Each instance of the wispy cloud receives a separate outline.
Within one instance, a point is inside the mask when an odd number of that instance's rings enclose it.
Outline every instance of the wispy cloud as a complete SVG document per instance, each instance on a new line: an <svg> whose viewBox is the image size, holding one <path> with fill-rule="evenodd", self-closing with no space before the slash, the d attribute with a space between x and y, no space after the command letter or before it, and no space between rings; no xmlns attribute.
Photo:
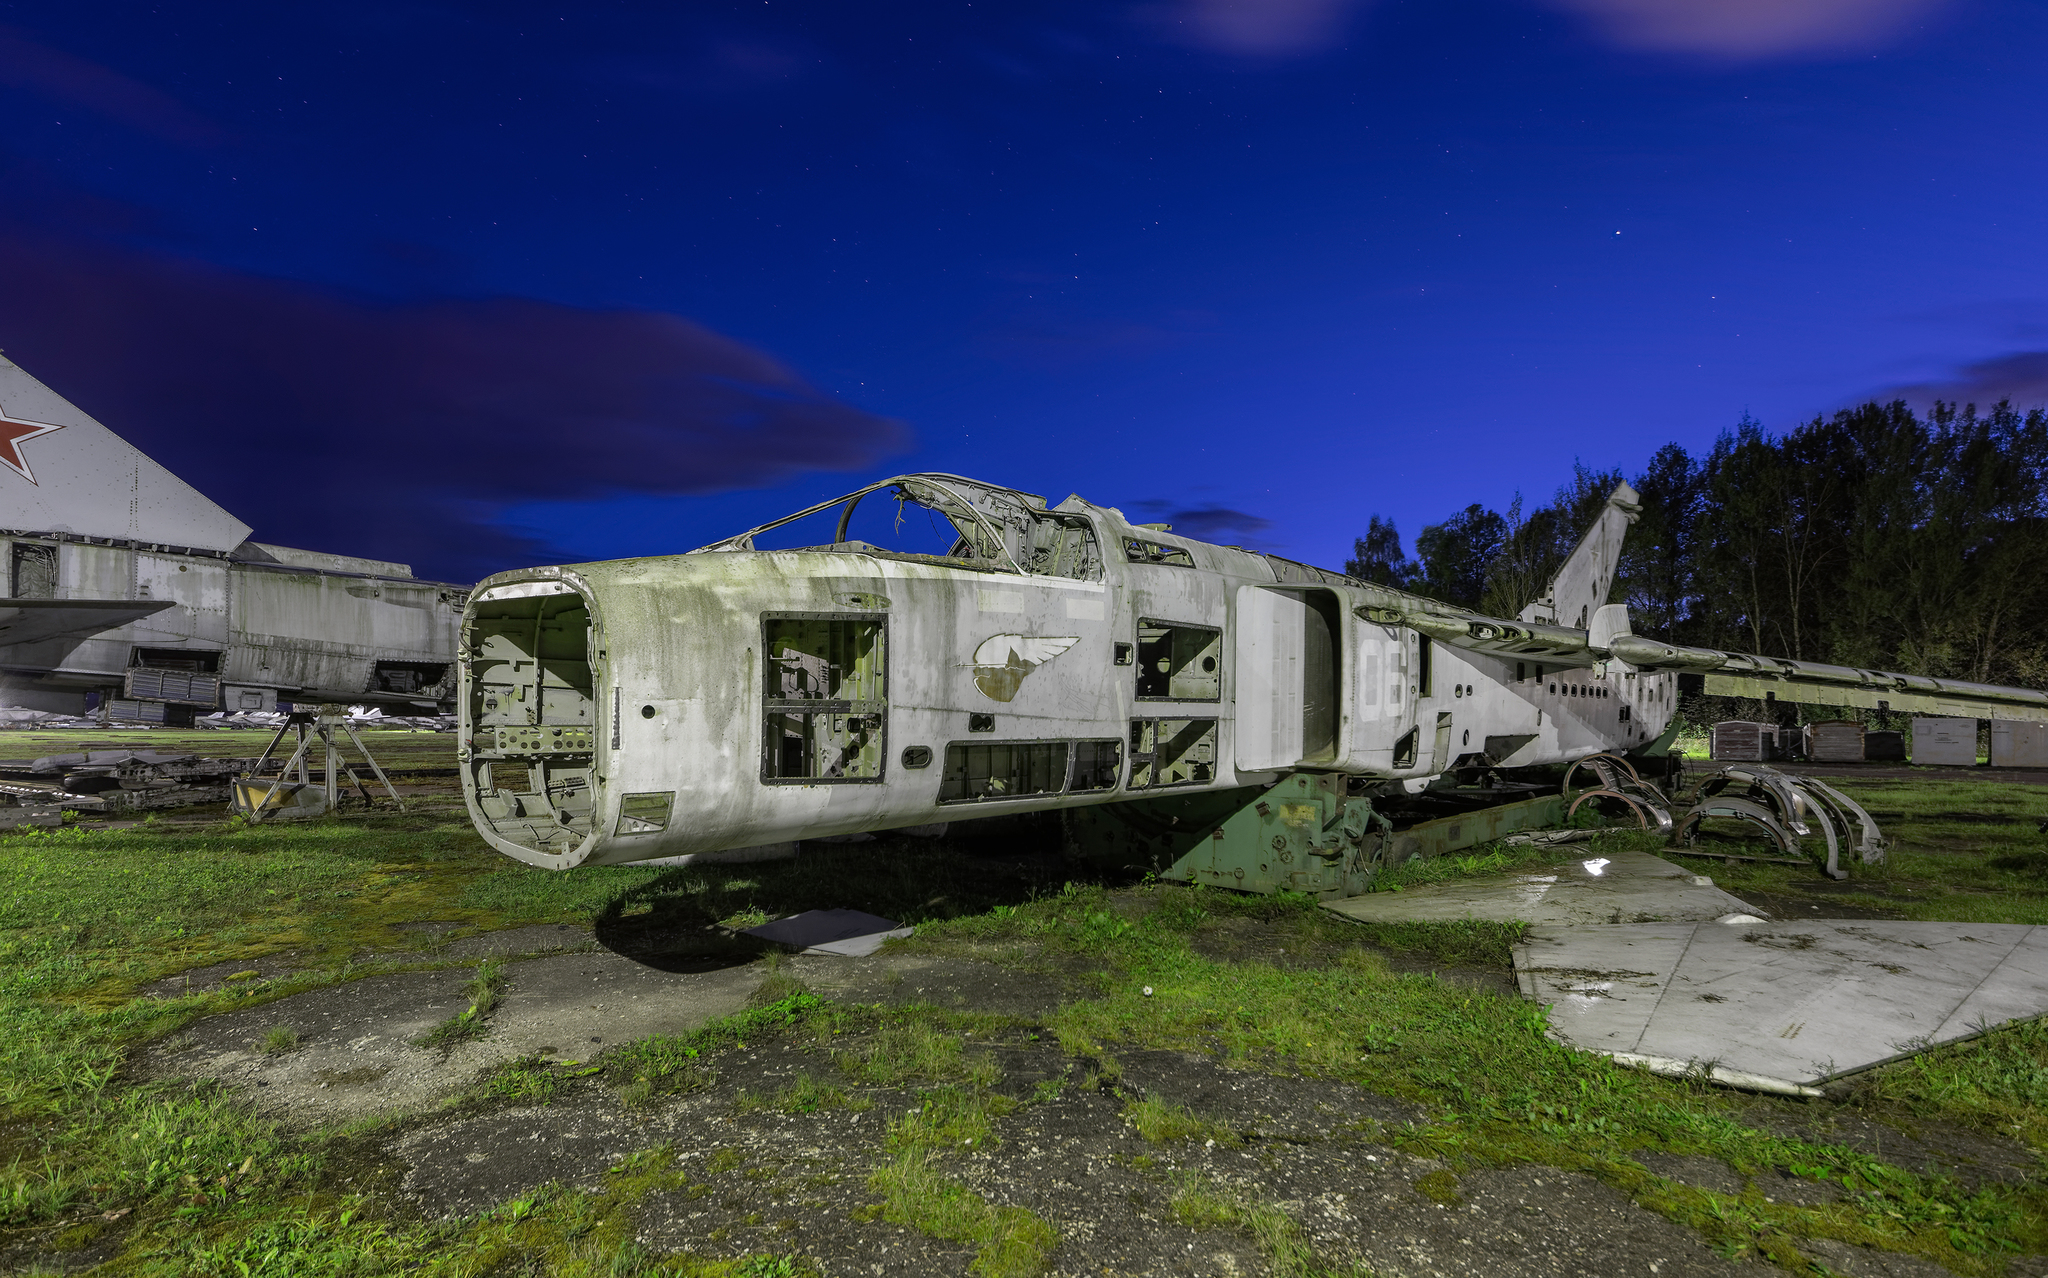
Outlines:
<svg viewBox="0 0 2048 1278"><path fill-rule="evenodd" d="M1179 345L1215 329L1218 317L1210 311L1172 310L1149 319L1089 316L1062 312L1036 306L1016 312L978 335L977 346L990 357L1017 366L1056 371L1105 360L1142 358Z"/></svg>
<svg viewBox="0 0 2048 1278"><path fill-rule="evenodd" d="M2022 410L2048 405L2048 349L2017 352L1963 365L1950 376L1897 386L1870 397L1883 400L1900 398L1921 409L1937 400L1986 408L2006 399Z"/></svg>
<svg viewBox="0 0 2048 1278"><path fill-rule="evenodd" d="M1262 545L1262 535L1274 526L1272 521L1258 515L1215 504L1185 506L1170 500L1150 499L1133 503L1134 507L1155 521L1169 524L1174 532L1200 540L1258 548Z"/></svg>
<svg viewBox="0 0 2048 1278"><path fill-rule="evenodd" d="M1315 53L1340 42L1349 19L1363 0L1180 0L1176 3L1146 5L1137 10L1139 18L1176 42L1243 55L1275 57Z"/></svg>
<svg viewBox="0 0 2048 1278"><path fill-rule="evenodd" d="M1951 0L1544 0L1552 6L1587 17L1606 40L1626 48L1739 60L1759 59L1879 47L1898 37L1913 20L1947 5Z"/></svg>
<svg viewBox="0 0 2048 1278"><path fill-rule="evenodd" d="M857 469L909 444L907 429L826 395L772 356L670 313L576 308L523 297L386 303L87 240L0 226L0 343L12 358L255 527L261 539L408 561L424 573L458 581L557 555L495 522L511 503L599 498L620 493L679 495L772 484L808 471Z"/></svg>
<svg viewBox="0 0 2048 1278"><path fill-rule="evenodd" d="M221 129L169 95L111 69L42 44L13 29L0 26L0 85L28 91L60 104L82 107L100 116L185 146L212 146L223 139Z"/></svg>
<svg viewBox="0 0 2048 1278"><path fill-rule="evenodd" d="M1898 38L1914 20L1951 4L1954 0L1537 0L1547 6L1584 17L1601 40L1628 49L1739 62L1879 47ZM1142 21L1176 42L1257 58L1278 58L1318 53L1345 42L1355 17L1371 0L1176 0L1142 5L1133 11Z"/></svg>

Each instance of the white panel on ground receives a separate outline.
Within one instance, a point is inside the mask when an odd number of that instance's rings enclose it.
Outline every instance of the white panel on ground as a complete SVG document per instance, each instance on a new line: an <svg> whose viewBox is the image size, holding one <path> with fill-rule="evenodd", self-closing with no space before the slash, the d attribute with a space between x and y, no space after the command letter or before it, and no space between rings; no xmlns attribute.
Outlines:
<svg viewBox="0 0 2048 1278"><path fill-rule="evenodd" d="M1253 587L1239 589L1236 648L1235 745L1237 769L1257 771L1292 767L1303 754L1302 661L1306 604L1295 594Z"/></svg>
<svg viewBox="0 0 2048 1278"><path fill-rule="evenodd" d="M1667 1070L1716 1067L1727 1081L1807 1087L2002 1024L2048 1014L2048 926L1812 919L1780 924L1759 921L1532 928L1514 958L1526 995L1549 1005L1552 1033L1567 1044Z"/></svg>
<svg viewBox="0 0 2048 1278"><path fill-rule="evenodd" d="M246 540L250 528L10 361L0 357L0 506L6 527L33 532L54 532L230 551Z"/></svg>
<svg viewBox="0 0 2048 1278"><path fill-rule="evenodd" d="M1475 919L1537 923L1596 924L1715 919L1735 913L1758 913L1752 906L1714 886L1711 879L1646 853L1621 851L1580 858L1537 874L1515 874L1423 885L1396 892L1380 892L1324 902L1324 908L1360 922Z"/></svg>

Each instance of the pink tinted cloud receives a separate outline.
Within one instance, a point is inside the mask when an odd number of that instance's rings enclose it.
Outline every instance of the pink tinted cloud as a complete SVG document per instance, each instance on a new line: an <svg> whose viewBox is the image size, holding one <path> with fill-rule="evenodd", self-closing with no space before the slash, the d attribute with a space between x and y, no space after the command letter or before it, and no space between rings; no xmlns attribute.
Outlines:
<svg viewBox="0 0 2048 1278"><path fill-rule="evenodd" d="M210 146L222 141L221 131L210 122L165 93L103 66L45 46L10 28L0 27L0 85L26 90L61 104L82 107L103 117L183 145Z"/></svg>
<svg viewBox="0 0 2048 1278"><path fill-rule="evenodd" d="M823 393L772 356L671 313L584 309L519 297L381 304L308 285L0 225L0 344L14 360L255 527L258 539L412 562L425 574L464 582L513 564L559 557L495 523L496 512L517 502L603 498L617 493L684 494L768 485L808 471L857 469L908 445L908 431Z"/></svg>
<svg viewBox="0 0 2048 1278"><path fill-rule="evenodd" d="M1738 61L1869 48L1894 40L1915 19L1945 6L1952 0L1544 0L1553 7L1586 17L1607 41L1627 48Z"/></svg>
<svg viewBox="0 0 2048 1278"><path fill-rule="evenodd" d="M1948 377L1894 387L1872 398L1903 399L1916 408L1925 408L1937 400L1958 404L1975 404L1982 410L2007 399L2019 410L2048 406L2048 351L2038 350L2017 352L1963 365Z"/></svg>
<svg viewBox="0 0 2048 1278"><path fill-rule="evenodd" d="M1139 10L1139 17L1180 43L1242 55L1270 57L1298 55L1315 52L1341 42L1348 17L1361 6L1361 0L1181 0L1172 4L1146 6Z"/></svg>
<svg viewBox="0 0 2048 1278"><path fill-rule="evenodd" d="M1895 39L1917 18L1947 6L1955 0L1540 0L1544 5L1586 18L1601 39L1624 48L1741 61L1872 48ZM1275 58L1315 53L1342 43L1353 15L1364 9L1370 0L1174 0L1141 6L1136 12L1143 21L1180 43L1250 56Z"/></svg>

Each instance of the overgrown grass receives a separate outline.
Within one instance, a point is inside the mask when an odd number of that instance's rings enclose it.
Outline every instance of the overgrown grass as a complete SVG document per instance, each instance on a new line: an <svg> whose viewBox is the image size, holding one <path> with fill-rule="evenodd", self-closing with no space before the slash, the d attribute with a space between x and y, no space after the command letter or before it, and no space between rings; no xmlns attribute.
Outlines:
<svg viewBox="0 0 2048 1278"><path fill-rule="evenodd" d="M1261 1201L1193 1172L1181 1173L1169 1205L1178 1222L1196 1229L1230 1229L1248 1236L1260 1249L1279 1278L1320 1278L1333 1272L1318 1261L1298 1222L1277 1204ZM1359 1278L1370 1278L1361 1268Z"/></svg>
<svg viewBox="0 0 2048 1278"><path fill-rule="evenodd" d="M909 1148L874 1174L869 1184L883 1195L879 1217L936 1237L965 1243L978 1249L969 1271L985 1278L1028 1278L1044 1269L1058 1238L1050 1225L1030 1211L1015 1207L998 1207L943 1175L928 1152Z"/></svg>
<svg viewBox="0 0 2048 1278"><path fill-rule="evenodd" d="M1549 1043L1539 1009L1395 972L1356 942L1422 954L1448 965L1504 966L1515 928L1486 924L1356 926L1299 899L1158 886L1118 894L1086 885L1042 893L926 844L840 849L797 862L682 872L625 868L544 874L492 855L449 807L264 828L198 820L0 838L0 1211L16 1226L130 1210L127 1239L124 1271L147 1273L797 1274L804 1266L786 1255L716 1263L644 1254L629 1241L630 1203L653 1187L685 1187L660 1153L621 1167L600 1193L536 1192L479 1221L422 1225L335 1189L336 1133L287 1134L218 1088L144 1083L122 1072L130 1048L201 1015L243 1008L361 973L349 958L368 949L432 959L399 924L433 919L481 928L558 921L701 931L719 922L841 904L920 924L919 944L1023 956L1092 980L1099 995L1066 1005L1048 1025L1066 1051L1099 1062L1085 1085L1114 1083L1114 1053L1131 1046L1216 1052L1240 1068L1306 1073L1421 1102L1430 1122L1393 1138L1446 1166L1446 1193L1468 1169L1532 1161L1591 1174L1734 1253L1796 1261L1796 1238L1824 1237L1921 1254L1966 1275L1993 1273L2007 1243L2048 1250L2048 1198L2037 1184L1970 1189L1834 1145L1771 1135L1746 1123L1743 1097L1633 1072ZM877 1213L975 1247L980 1273L1021 1275L1043 1266L1057 1240L1046 1222L984 1200L957 1178L954 1161L998 1138L1014 1108L1058 1095L1057 1081L1022 1103L996 1092L997 1068L968 1038L1002 1026L925 1008L880 1011L827 1004L778 973L752 1008L693 1034L624 1045L596 1063L526 1059L502 1065L473 1089L468 1103L549 1100L596 1071L629 1102L711 1085L725 1053L774 1035L800 1036L822 1060L765 1102L799 1114L862 1103L880 1089L913 1088L917 1101L889 1122ZM1887 867L1853 867L1852 894L1905 916L2039 922L2048 879L2029 816L2038 799L1987 784L1855 783L1849 786L1903 841ZM1854 1103L1876 1120L1953 1122L2048 1149L2048 1029L2034 1024L1922 1055L1869 1076ZM1807 1208L1687 1188L1650 1175L1633 1156L1644 1149L1721 1158L1748 1175L1790 1173L1842 1186L1842 1202ZM1253 1236L1280 1272L1316 1272L1283 1210L1188 1181L1174 1209ZM133 997L150 980L194 966L247 962L289 950L305 971L167 999ZM1388 884L1541 865L1587 853L1578 847L1481 852L1406 869ZM1126 1119L1150 1140L1225 1139L1200 1116L1148 1097L1127 1107ZM1234 927L1302 953L1299 966L1208 958L1198 943ZM1806 868L1714 865L1710 872L1732 890L1809 891ZM472 990L473 1027L489 1017Z"/></svg>
<svg viewBox="0 0 2048 1278"><path fill-rule="evenodd" d="M1293 969L1204 958L1190 943L1218 904L1193 889L1159 888L1118 899L1101 889L1075 886L1000 920L1013 934L1102 963L1104 995L1067 1005L1048 1021L1069 1053L1097 1058L1133 1046L1219 1053L1240 1066L1337 1078L1427 1105L1433 1121L1398 1138L1411 1151L1461 1169L1535 1162L1594 1175L1702 1233L1725 1250L1796 1261L1795 1237L1825 1237L1924 1255L1961 1273L1991 1274L2008 1246L2048 1249L2048 1196L2035 1184L1966 1190L1956 1181L1909 1172L1843 1146L1770 1135L1743 1122L1741 1096L1630 1070L1549 1041L1543 1009L1516 1000L1464 993L1422 974L1396 974L1368 958ZM2042 1028L2001 1030L1976 1043L1929 1054L1885 1077L1891 1094L1872 1094L1872 1104L1973 1125L2041 1147ZM1786 1171L1843 1185L1848 1197L1828 1207L1803 1207L1675 1187L1650 1176L1632 1157L1642 1148L1717 1157L1751 1176ZM1267 897L1249 906L1283 923L1298 905ZM988 940L997 933L992 920L953 927ZM1113 939L1105 940L1105 913L1121 921Z"/></svg>
<svg viewBox="0 0 2048 1278"><path fill-rule="evenodd" d="M419 1038L420 1046L451 1047L457 1043L482 1038L489 1032L488 1018L501 1001L505 981L503 960L493 958L480 963L466 989L471 999L468 1007Z"/></svg>

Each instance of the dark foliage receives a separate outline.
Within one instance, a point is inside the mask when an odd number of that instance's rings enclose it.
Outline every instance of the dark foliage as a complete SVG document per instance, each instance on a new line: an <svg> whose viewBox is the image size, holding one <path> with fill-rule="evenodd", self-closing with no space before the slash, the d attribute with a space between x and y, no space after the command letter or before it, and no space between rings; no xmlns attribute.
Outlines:
<svg viewBox="0 0 2048 1278"><path fill-rule="evenodd" d="M1872 403L1806 423L1778 437L1747 417L1697 458L1675 443L1661 448L1631 482L1642 500L1611 598L1629 603L1636 631L1685 643L1977 681L2041 686L2048 673L2048 412L1940 404L1923 417L1902 403ZM1474 504L1416 537L1417 562L1403 562L1392 523L1374 516L1348 572L1509 617L1539 595L1622 475L1581 467L1550 503L1524 514L1519 496L1505 515Z"/></svg>

